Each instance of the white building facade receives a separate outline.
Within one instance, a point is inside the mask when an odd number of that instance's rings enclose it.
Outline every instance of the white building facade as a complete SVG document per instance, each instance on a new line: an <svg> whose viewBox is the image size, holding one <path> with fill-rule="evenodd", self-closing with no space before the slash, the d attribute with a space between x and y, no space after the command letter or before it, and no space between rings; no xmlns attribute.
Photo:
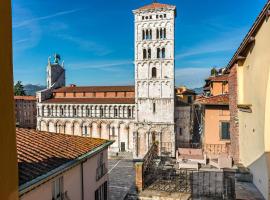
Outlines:
<svg viewBox="0 0 270 200"><path fill-rule="evenodd" d="M159 153L174 156L175 154L175 109L175 77L174 44L176 7L171 5L157 3L153 3L133 11L135 18L135 86L130 86L78 87L74 85L65 88L65 71L63 65L58 64L61 56L56 55L54 63L49 62L47 69L48 77L47 81L48 85L47 89L37 93L38 101L38 106L37 129L52 132L81 135L108 139L117 141L110 148L111 152L127 151L132 152L134 158L142 158L155 140L159 145Z"/></svg>

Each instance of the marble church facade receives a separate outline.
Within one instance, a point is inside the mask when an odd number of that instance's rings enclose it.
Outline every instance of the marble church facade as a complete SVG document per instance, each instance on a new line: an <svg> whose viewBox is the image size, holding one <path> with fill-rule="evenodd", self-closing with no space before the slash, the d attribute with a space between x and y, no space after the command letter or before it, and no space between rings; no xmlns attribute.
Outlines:
<svg viewBox="0 0 270 200"><path fill-rule="evenodd" d="M159 145L159 153L174 156L175 154L175 131L177 128L175 122L175 87L174 42L176 7L171 5L157 3L153 3L133 11L135 19L135 69L134 78L135 82L134 86L87 86L81 87L74 85L66 86L65 81L65 70L63 64L60 64L60 56L56 55L54 61L48 60L47 73L47 89L37 93L38 102L37 105L37 129L43 131L110 139L116 141L110 148L110 152L118 152L123 151L132 152L134 158L142 158L148 150L153 142L157 141Z"/></svg>

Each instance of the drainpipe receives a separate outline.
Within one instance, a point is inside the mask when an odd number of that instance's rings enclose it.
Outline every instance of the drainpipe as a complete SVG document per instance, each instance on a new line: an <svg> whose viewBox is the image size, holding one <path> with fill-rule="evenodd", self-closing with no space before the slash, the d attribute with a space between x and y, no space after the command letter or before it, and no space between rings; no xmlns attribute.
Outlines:
<svg viewBox="0 0 270 200"><path fill-rule="evenodd" d="M81 168L81 192L82 196L81 194L81 200L84 200L84 178L83 167L83 163L85 162L81 162L81 166L80 164Z"/></svg>

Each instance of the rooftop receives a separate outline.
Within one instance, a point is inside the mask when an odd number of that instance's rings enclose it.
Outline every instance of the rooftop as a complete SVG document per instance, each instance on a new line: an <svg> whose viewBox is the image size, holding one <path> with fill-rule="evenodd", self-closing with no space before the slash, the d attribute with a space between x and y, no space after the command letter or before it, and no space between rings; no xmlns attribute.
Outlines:
<svg viewBox="0 0 270 200"><path fill-rule="evenodd" d="M14 99L17 100L21 100L32 101L36 101L36 97L34 96L14 96Z"/></svg>
<svg viewBox="0 0 270 200"><path fill-rule="evenodd" d="M70 85L72 86L62 87L53 91L56 92L62 93L65 92L133 92L135 91L135 87L133 86L80 86Z"/></svg>
<svg viewBox="0 0 270 200"><path fill-rule="evenodd" d="M224 75L210 76L207 80L206 78L207 81L216 82L221 82L228 81L228 74L222 74Z"/></svg>
<svg viewBox="0 0 270 200"><path fill-rule="evenodd" d="M83 156L100 148L109 146L112 142L102 139L100 139L85 137L70 135L54 133L44 132L28 129L16 128L17 150L18 159L19 175L19 185L25 189L24 185L28 186L37 182L34 180L47 175L56 170L63 165L68 166L69 162L79 161L81 156Z"/></svg>
<svg viewBox="0 0 270 200"><path fill-rule="evenodd" d="M198 98L195 102L195 104L210 105L229 105L229 95L227 94L223 94L221 95L211 96L207 97L205 96Z"/></svg>
<svg viewBox="0 0 270 200"><path fill-rule="evenodd" d="M175 8L175 6L167 4L163 4L155 2L150 4L149 4L139 8L137 10L141 11L144 10L161 9L162 8Z"/></svg>

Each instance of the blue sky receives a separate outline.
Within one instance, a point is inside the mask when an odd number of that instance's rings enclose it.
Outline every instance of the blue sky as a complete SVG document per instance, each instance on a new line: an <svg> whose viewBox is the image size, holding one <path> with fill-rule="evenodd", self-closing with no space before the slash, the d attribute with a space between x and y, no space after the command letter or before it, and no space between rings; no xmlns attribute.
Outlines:
<svg viewBox="0 0 270 200"><path fill-rule="evenodd" d="M151 0L78 0L74 1L54 0L13 0L13 40L14 62L14 81L21 80L25 84L31 83L45 85L47 57L57 52L65 62L67 84L74 83L78 85L119 85L134 84L133 75L134 71L133 61L134 51L134 30L132 10L152 2ZM266 0L172 0L160 0L161 3L173 4L177 6L176 33L176 85L185 85L192 88L201 86L209 73L209 69L214 66L226 66L264 5Z"/></svg>

